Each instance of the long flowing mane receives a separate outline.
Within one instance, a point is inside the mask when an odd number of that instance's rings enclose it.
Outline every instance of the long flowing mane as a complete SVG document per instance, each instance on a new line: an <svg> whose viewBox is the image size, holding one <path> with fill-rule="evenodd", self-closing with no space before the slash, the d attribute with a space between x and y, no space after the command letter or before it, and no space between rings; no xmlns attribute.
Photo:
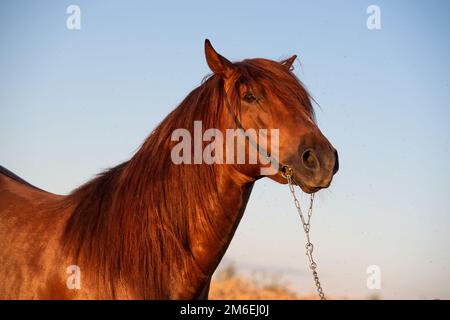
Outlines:
<svg viewBox="0 0 450 320"><path fill-rule="evenodd" d="M170 157L172 145L171 136L174 129L185 128L192 133L194 120L201 120L204 128L222 128L226 122L222 104L224 93L222 78L213 74L188 95L176 109L170 113L150 135L131 159L103 173L69 194L68 202L75 207L65 227L62 240L66 250L82 268L94 269L99 282L106 284L114 298L119 283L123 281L132 286L142 298L162 297L171 283L169 267L189 272L186 262L191 259L192 231L199 232L207 231L214 236L216 230L210 230L215 211L222 210L217 188L217 165L174 165ZM236 63L241 73L235 80L235 86L241 81L252 79L269 91L277 95L286 104L296 105L300 99L312 115L312 109L308 94L295 76L278 63L263 59L254 59ZM235 94L231 100L236 104L238 98Z"/></svg>

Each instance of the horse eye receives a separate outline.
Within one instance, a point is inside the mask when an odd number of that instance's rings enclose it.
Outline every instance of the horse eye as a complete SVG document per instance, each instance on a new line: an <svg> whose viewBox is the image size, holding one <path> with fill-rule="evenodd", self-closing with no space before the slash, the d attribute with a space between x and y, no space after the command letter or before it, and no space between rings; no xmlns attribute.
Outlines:
<svg viewBox="0 0 450 320"><path fill-rule="evenodd" d="M244 99L247 103L251 103L255 101L256 101L256 97L251 93L247 93L246 95L245 93Z"/></svg>

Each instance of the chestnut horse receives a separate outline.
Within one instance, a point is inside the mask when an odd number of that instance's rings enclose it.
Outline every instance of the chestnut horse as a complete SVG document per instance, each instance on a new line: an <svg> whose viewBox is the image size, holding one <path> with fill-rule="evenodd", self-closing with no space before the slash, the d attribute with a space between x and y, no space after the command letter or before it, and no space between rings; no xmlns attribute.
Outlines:
<svg viewBox="0 0 450 320"><path fill-rule="evenodd" d="M294 181L308 194L328 187L338 168L337 152L317 127L309 94L291 70L295 56L280 62L259 58L233 63L217 53L206 39L205 44L206 61L213 73L195 89L157 126L130 160L104 172L66 196L51 194L29 184L4 168L0 167L0 298L9 299L207 299L211 277L228 247L244 211L255 181L261 178L261 161L251 164L176 164L171 160L172 132L179 127L194 132L194 121L202 121L203 128L237 128L236 118L244 128L279 128L279 162L292 168ZM279 171L268 177L280 183L287 183ZM70 286L71 277L78 277L79 286ZM78 266L79 270L72 274L68 266Z"/></svg>

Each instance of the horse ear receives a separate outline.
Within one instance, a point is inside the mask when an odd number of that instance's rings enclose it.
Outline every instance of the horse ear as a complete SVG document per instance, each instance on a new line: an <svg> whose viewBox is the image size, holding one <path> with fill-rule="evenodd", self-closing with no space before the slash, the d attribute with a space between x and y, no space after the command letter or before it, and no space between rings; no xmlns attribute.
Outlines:
<svg viewBox="0 0 450 320"><path fill-rule="evenodd" d="M224 57L217 53L213 47L208 39L205 39L205 52L206 60L210 69L216 74L220 75L225 78L228 78L232 73L234 69L234 65L228 60Z"/></svg>
<svg viewBox="0 0 450 320"><path fill-rule="evenodd" d="M294 62L297 57L298 56L294 54L294 55L289 58L282 61L281 62L282 66L283 65L290 70L292 69L292 66Z"/></svg>

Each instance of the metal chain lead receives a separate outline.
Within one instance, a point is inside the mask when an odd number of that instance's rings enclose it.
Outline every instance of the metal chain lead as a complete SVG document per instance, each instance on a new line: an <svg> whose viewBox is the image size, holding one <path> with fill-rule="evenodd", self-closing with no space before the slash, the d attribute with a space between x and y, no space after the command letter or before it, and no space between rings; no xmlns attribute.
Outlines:
<svg viewBox="0 0 450 320"><path fill-rule="evenodd" d="M292 177L293 169L285 165L283 168L282 174L288 181L289 189L293 196L294 202L302 223L306 238L306 254L308 258L309 262L309 266L312 271L312 273L317 292L321 300L326 300L325 294L324 294L317 271L317 265L313 257L313 245L310 239L310 229L311 225L310 222L313 210L314 192L310 197L310 204L307 213L306 220L301 208L300 203L295 193L294 184Z"/></svg>
<svg viewBox="0 0 450 320"><path fill-rule="evenodd" d="M307 220L305 220L299 201L296 196L293 182L292 177L293 169L285 165L281 167L281 172L284 178L288 179L289 188L293 196L295 205L300 216L305 233L306 237L306 254L309 260L309 266L312 271L313 277L317 291L321 300L326 300L325 295L321 286L317 271L317 265L313 258L313 245L310 240L310 221L312 214L313 209L314 193L311 196L310 201L310 205L307 214ZM241 124L239 120L234 114L226 92L225 94L225 100L227 108L231 116L233 117L237 127L245 133L245 131ZM250 136L246 135L247 139L252 143L258 147L257 150L260 151L261 147L255 141L250 139ZM269 155L268 158L270 162L277 161ZM261 154L266 157L268 157L264 154Z"/></svg>

